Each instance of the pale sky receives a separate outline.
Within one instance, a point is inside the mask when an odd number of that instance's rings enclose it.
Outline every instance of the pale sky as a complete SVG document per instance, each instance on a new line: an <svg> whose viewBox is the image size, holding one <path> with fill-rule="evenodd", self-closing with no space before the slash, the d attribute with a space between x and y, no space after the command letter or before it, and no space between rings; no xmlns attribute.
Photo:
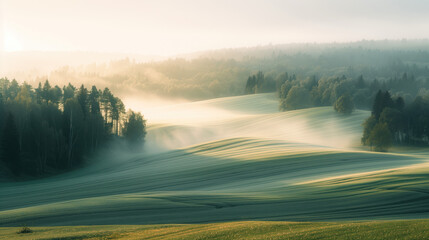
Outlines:
<svg viewBox="0 0 429 240"><path fill-rule="evenodd" d="M3 27L0 31L4 51L86 51L130 53L152 55L170 55L212 49L303 42L345 42L349 41L387 39L416 39L429 38L429 0L295 0L175 0L56 0L0 0L0 21L3 21Z"/></svg>

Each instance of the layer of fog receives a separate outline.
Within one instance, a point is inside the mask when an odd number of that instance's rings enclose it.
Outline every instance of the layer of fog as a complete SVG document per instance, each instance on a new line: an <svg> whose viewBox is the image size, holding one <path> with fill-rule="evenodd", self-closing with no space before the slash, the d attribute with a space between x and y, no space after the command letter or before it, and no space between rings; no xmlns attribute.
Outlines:
<svg viewBox="0 0 429 240"><path fill-rule="evenodd" d="M361 122L370 114L365 111L358 111L350 116L342 116L338 114L330 107L307 109L282 113L278 111L278 101L275 94L259 94L243 96L214 99L196 102L190 102L183 100L168 100L156 97L135 98L125 98L126 106L143 113L147 121L148 132L145 145L145 152L150 153L181 148L210 141L241 137L272 139L303 143L332 148L356 148L359 144L361 133Z"/></svg>

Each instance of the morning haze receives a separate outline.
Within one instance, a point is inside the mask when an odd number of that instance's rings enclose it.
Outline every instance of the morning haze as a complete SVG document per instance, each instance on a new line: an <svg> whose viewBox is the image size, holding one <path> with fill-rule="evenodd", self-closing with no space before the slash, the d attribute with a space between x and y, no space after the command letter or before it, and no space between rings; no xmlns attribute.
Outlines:
<svg viewBox="0 0 429 240"><path fill-rule="evenodd" d="M11 239L394 239L428 239L429 205L427 194L429 187L429 33L429 5L426 1L366 0L362 1L316 0L290 1L165 1L114 1L0 0L1 39L0 66L0 239Z"/></svg>
<svg viewBox="0 0 429 240"><path fill-rule="evenodd" d="M128 0L119 2L115 1L86 1L80 0L67 2L51 0L34 1L12 0L3 0L4 39L6 51L80 51L113 52L153 55L171 55L212 49L255 46L259 45L302 42L346 42L367 39L371 40L384 39L416 39L427 38L427 29L429 22L427 11L429 3L422 0L396 1L343 1L337 0L319 1L315 0L293 1L229 1L223 0L214 2L205 0L201 1L140 1Z"/></svg>

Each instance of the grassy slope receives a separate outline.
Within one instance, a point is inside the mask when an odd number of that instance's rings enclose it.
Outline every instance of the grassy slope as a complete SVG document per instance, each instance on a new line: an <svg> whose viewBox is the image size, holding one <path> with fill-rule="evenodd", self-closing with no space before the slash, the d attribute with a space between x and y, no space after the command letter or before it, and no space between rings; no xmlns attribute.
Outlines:
<svg viewBox="0 0 429 240"><path fill-rule="evenodd" d="M231 113L219 121L196 121L187 117L180 125L165 122L149 131L148 141L153 142L155 138L161 143L168 139L170 151L138 155L119 155L117 159L110 157L84 169L59 176L30 182L12 183L0 183L0 226L37 225L137 224L194 223L248 220L285 220L289 221L424 218L428 218L429 206L429 170L427 154L384 154L367 152L349 147L359 140L362 122L369 112L358 111L349 116L339 116L330 107L300 110L283 113L275 113L276 103L268 94L205 101L186 105L186 109L223 106ZM176 129L180 134L173 134L171 129ZM180 106L171 109L180 112ZM186 133L186 139L180 139Z"/></svg>
<svg viewBox="0 0 429 240"><path fill-rule="evenodd" d="M335 113L331 107L323 107L283 112L278 112L278 100L271 94L259 94L208 100L194 103L177 104L173 106L169 106L153 111L147 115L148 119L158 119L165 124L150 127L151 131L147 136L149 149L153 148L152 141L158 146L166 144L175 149L175 146L169 143L174 142L180 147L186 147L190 145L202 143L212 140L220 140L235 137L253 137L275 139L338 148L348 148L352 146L360 146L360 139L362 132L362 122L370 115L368 111L357 110L351 115L340 115ZM177 117L173 120L166 120Z"/></svg>
<svg viewBox="0 0 429 240"><path fill-rule="evenodd" d="M27 234L17 234L18 228L0 228L0 239L11 239L131 239L235 239L339 239L343 240L354 239L429 239L429 220L404 220L400 221L347 222L320 222L316 223L312 222L262 222L258 221L203 224L179 225L151 225L97 226L55 227L38 227L32 228L35 232Z"/></svg>

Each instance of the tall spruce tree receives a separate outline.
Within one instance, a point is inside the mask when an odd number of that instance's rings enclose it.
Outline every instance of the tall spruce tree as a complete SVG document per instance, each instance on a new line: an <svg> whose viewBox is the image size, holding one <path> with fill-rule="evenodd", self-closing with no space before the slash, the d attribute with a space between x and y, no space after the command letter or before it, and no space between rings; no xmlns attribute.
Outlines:
<svg viewBox="0 0 429 240"><path fill-rule="evenodd" d="M378 122L378 120L380 115L383 109L383 94L381 90L379 90L376 95L373 105L372 110L372 114Z"/></svg>

